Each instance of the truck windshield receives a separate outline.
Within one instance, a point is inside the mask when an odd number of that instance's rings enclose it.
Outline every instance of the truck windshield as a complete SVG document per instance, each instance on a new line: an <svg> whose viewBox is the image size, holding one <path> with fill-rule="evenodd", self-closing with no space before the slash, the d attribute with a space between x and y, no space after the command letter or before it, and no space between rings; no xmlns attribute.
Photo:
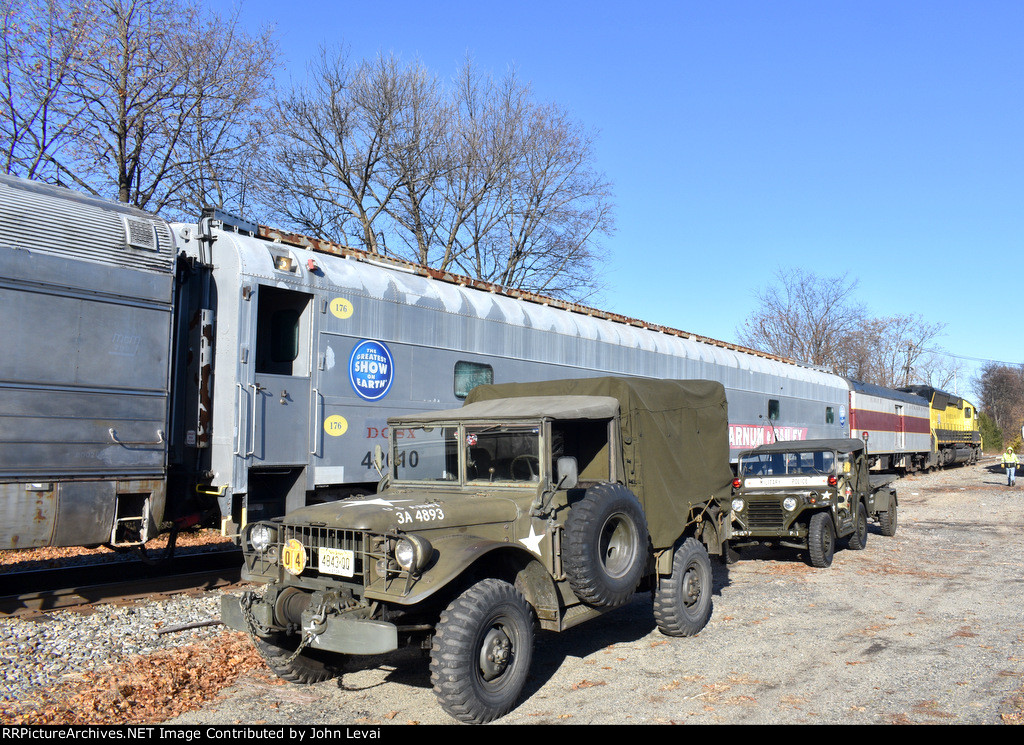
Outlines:
<svg viewBox="0 0 1024 745"><path fill-rule="evenodd" d="M484 423L469 423L462 425L401 428L402 437L395 440L391 466L392 477L397 481L479 482L534 483L540 481L540 460L539 429L536 425L530 426ZM464 467L465 472L460 479L460 467ZM461 448L463 457L458 457Z"/></svg>
<svg viewBox="0 0 1024 745"><path fill-rule="evenodd" d="M747 476L810 475L830 474L834 472L835 462L835 454L831 451L814 450L816 451L798 451L783 453L766 453L749 455L741 458L738 467L740 475Z"/></svg>
<svg viewBox="0 0 1024 745"><path fill-rule="evenodd" d="M400 430L402 437L396 439L391 465L392 475L396 480L437 481L451 482L457 480L458 468L458 451L457 446L458 428L450 426L404 428Z"/></svg>
<svg viewBox="0 0 1024 745"><path fill-rule="evenodd" d="M540 477L539 444L539 429L535 426L501 425L490 425L478 426L466 425L465 445L466 449L466 482L538 482Z"/></svg>

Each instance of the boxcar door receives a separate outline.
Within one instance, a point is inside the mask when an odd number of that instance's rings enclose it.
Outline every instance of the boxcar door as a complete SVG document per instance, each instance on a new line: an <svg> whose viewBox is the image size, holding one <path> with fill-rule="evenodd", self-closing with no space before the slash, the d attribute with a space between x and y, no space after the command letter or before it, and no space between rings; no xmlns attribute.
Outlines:
<svg viewBox="0 0 1024 745"><path fill-rule="evenodd" d="M250 451L253 466L297 466L308 464L311 399L311 345L314 303L312 295L282 288L260 285L257 294L257 314L255 368L254 382L250 387L251 442Z"/></svg>

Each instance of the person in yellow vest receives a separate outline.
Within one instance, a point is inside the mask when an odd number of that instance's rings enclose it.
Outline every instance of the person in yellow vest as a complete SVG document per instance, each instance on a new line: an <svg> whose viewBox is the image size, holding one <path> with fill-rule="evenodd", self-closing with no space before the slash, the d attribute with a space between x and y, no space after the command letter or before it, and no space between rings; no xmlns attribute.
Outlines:
<svg viewBox="0 0 1024 745"><path fill-rule="evenodd" d="M1018 462L1018 458L1012 447L1008 447L1002 457L1002 465L1007 469L1008 486L1015 486L1015 472Z"/></svg>

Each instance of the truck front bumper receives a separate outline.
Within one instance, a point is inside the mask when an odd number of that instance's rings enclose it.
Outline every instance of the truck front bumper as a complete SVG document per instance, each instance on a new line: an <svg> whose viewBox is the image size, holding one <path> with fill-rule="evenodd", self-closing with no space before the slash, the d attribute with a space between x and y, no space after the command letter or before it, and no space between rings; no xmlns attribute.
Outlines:
<svg viewBox="0 0 1024 745"><path fill-rule="evenodd" d="M372 655L395 651L398 647L398 631L394 624L362 618L346 618L335 613L328 613L319 618L311 609L302 613L301 622L302 634L310 636L309 647L332 652L354 655ZM273 607L254 596L250 596L251 601L247 610L241 596L223 595L221 601L221 621L227 627L257 635L260 629L274 629ZM252 617L254 624L247 619L247 613Z"/></svg>

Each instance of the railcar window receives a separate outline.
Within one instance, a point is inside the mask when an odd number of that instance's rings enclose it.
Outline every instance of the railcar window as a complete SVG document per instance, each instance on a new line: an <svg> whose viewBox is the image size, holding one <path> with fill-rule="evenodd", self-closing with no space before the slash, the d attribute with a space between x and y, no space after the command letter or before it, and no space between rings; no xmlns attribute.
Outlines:
<svg viewBox="0 0 1024 745"><path fill-rule="evenodd" d="M780 400L770 399L768 403L768 418L771 420L778 420L780 416Z"/></svg>
<svg viewBox="0 0 1024 745"><path fill-rule="evenodd" d="M275 363L289 363L295 360L299 351L299 322L301 315L296 309L286 309L275 312L272 316L270 323L271 327L270 360Z"/></svg>
<svg viewBox="0 0 1024 745"><path fill-rule="evenodd" d="M971 411L970 407L965 407L964 410L965 415L965 419L970 419L971 417Z"/></svg>
<svg viewBox="0 0 1024 745"><path fill-rule="evenodd" d="M454 374L454 391L457 398L465 399L474 387L484 384L492 384L494 380L493 368L489 365L465 361L459 361L455 363Z"/></svg>
<svg viewBox="0 0 1024 745"><path fill-rule="evenodd" d="M269 287L261 287L258 294L256 341L256 372L263 374L294 375L308 375L309 321L310 295Z"/></svg>
<svg viewBox="0 0 1024 745"><path fill-rule="evenodd" d="M834 412L832 407L826 407L825 420L826 424L834 424Z"/></svg>

